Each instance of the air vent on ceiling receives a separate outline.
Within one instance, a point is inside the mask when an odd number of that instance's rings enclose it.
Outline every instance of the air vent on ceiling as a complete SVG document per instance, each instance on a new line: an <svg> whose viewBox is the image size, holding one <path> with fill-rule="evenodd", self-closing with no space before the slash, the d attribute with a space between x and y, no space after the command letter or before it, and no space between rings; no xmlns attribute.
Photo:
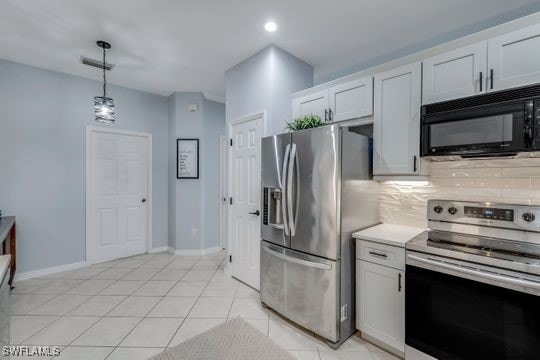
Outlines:
<svg viewBox="0 0 540 360"><path fill-rule="evenodd" d="M85 65L92 66L101 69L103 68L103 61L94 59L88 58L81 56L81 63ZM109 63L105 63L105 70L109 70L109 71L113 69L115 65Z"/></svg>

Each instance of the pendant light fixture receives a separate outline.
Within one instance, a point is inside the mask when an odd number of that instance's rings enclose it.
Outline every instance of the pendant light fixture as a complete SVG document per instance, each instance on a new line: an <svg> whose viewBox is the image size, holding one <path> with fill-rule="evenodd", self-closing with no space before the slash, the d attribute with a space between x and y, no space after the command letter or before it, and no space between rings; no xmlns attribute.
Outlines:
<svg viewBox="0 0 540 360"><path fill-rule="evenodd" d="M110 49L111 45L104 41L97 41L97 46L103 49L103 61L102 65L103 73L103 96L98 96L94 97L94 103L95 121L103 123L115 123L115 108L113 98L107 97L106 88L107 84L106 77L106 50Z"/></svg>

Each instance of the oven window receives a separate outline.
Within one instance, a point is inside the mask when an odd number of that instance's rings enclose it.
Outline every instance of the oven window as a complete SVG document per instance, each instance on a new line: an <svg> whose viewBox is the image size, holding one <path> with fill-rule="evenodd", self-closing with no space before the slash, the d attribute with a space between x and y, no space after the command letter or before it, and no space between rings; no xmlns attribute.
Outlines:
<svg viewBox="0 0 540 360"><path fill-rule="evenodd" d="M408 265L406 270L406 344L437 359L446 360L466 359L477 360L481 359L498 360L517 359L524 360L540 359L540 297Z"/></svg>
<svg viewBox="0 0 540 360"><path fill-rule="evenodd" d="M439 124L434 124L430 126L430 148L466 145L511 142L513 137L512 126L513 128L513 113L500 115L448 122Z"/></svg>

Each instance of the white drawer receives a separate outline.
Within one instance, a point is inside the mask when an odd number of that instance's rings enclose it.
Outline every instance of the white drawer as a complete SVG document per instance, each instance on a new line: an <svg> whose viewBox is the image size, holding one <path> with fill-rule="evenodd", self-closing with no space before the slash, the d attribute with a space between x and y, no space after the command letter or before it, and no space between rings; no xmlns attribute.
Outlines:
<svg viewBox="0 0 540 360"><path fill-rule="evenodd" d="M356 239L356 258L379 264L401 270L405 270L405 250L404 248L373 242L371 241Z"/></svg>

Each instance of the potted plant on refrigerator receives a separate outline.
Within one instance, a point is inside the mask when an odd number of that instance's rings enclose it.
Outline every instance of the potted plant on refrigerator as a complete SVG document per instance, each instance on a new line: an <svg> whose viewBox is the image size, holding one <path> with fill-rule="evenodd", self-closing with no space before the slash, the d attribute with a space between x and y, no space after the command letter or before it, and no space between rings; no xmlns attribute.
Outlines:
<svg viewBox="0 0 540 360"><path fill-rule="evenodd" d="M325 125L325 122L317 115L312 114L308 114L301 117L296 118L291 122L287 122L286 129L290 132L312 128L313 128Z"/></svg>

